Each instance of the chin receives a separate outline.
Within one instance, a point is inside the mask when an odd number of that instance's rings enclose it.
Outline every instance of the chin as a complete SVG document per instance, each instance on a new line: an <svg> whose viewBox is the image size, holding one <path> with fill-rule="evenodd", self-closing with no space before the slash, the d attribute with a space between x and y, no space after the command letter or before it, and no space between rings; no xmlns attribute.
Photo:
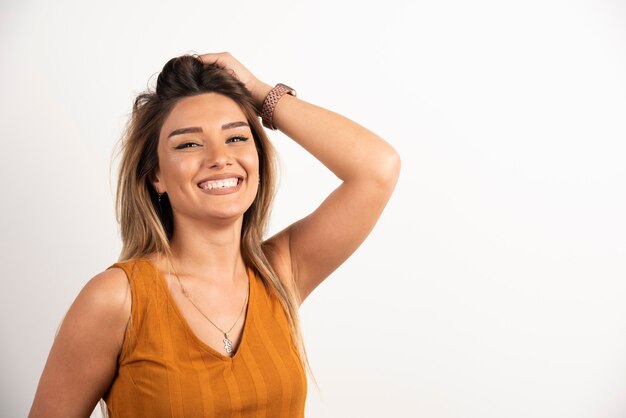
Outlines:
<svg viewBox="0 0 626 418"><path fill-rule="evenodd" d="M208 213L204 213L204 217L209 219L230 220L235 221L243 217L246 211L242 208L238 208L240 209L229 211L211 211Z"/></svg>

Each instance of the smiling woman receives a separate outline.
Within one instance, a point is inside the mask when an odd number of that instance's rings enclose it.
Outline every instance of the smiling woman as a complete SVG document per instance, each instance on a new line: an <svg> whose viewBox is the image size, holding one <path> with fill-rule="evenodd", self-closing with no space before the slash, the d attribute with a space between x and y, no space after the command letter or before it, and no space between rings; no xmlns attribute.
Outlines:
<svg viewBox="0 0 626 418"><path fill-rule="evenodd" d="M158 150L159 167L154 172L153 185L158 194L166 193L172 206L177 208L181 215L177 222L177 228L212 228L211 223L230 218L234 221L251 206L256 197L259 180L259 159L253 133L240 106L227 96L211 92L181 99L174 107L165 120L160 132ZM199 219L194 215L205 213L206 219ZM210 196L222 196L218 199L211 199Z"/></svg>
<svg viewBox="0 0 626 418"><path fill-rule="evenodd" d="M342 116L297 98L294 90L280 83L273 87L262 82L228 53L175 57L164 66L154 91L143 92L136 98L131 119L123 138L116 202L123 244L120 259L88 282L72 304L60 328L38 386L29 417L89 416L99 399L105 416L196 417L303 417L309 368L298 317L298 308L310 293L355 251L374 227L393 191L399 175L400 160L396 150L374 133ZM275 152L262 126L267 128L280 130L303 147L342 180L342 184L325 199L315 211L271 237L265 236L276 183Z"/></svg>

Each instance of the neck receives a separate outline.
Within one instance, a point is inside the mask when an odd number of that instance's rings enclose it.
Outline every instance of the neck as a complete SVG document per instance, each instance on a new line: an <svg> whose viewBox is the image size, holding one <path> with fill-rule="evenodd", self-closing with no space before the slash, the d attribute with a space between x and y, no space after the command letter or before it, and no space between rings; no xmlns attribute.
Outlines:
<svg viewBox="0 0 626 418"><path fill-rule="evenodd" d="M229 284L237 281L247 274L246 267L242 257L240 248L243 217L240 217L237 221L223 224L208 223L204 220L176 219L175 224L175 231L170 242L170 246L173 256L170 260L175 271L181 277L190 277L211 283ZM164 263L167 267L167 259Z"/></svg>

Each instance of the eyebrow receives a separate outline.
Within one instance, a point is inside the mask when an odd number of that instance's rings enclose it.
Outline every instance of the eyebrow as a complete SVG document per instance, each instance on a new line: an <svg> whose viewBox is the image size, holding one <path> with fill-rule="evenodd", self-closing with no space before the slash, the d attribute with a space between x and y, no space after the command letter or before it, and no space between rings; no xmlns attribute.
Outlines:
<svg viewBox="0 0 626 418"><path fill-rule="evenodd" d="M203 131L201 127L187 127L183 128L177 129L173 131L168 135L168 139L172 137L172 136L189 133L202 133ZM230 122L225 124L221 127L222 130L235 128L245 126L250 126L246 122L242 121L238 121L234 122Z"/></svg>

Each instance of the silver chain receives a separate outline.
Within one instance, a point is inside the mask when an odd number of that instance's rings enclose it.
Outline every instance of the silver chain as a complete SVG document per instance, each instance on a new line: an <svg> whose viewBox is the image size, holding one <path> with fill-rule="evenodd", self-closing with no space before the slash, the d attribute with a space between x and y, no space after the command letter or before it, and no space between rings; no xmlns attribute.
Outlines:
<svg viewBox="0 0 626 418"><path fill-rule="evenodd" d="M240 313L235 322L227 332L223 330L218 326L207 316L198 308L191 297L184 288L180 279L169 258L167 256L169 265L172 268L181 288L182 292L199 312L215 327L224 335L225 351L230 354L232 350L232 341L228 338L229 334L237 323L242 315L244 311L248 301L249 293L249 279L248 282L248 290L246 294L246 298L243 305Z"/></svg>

